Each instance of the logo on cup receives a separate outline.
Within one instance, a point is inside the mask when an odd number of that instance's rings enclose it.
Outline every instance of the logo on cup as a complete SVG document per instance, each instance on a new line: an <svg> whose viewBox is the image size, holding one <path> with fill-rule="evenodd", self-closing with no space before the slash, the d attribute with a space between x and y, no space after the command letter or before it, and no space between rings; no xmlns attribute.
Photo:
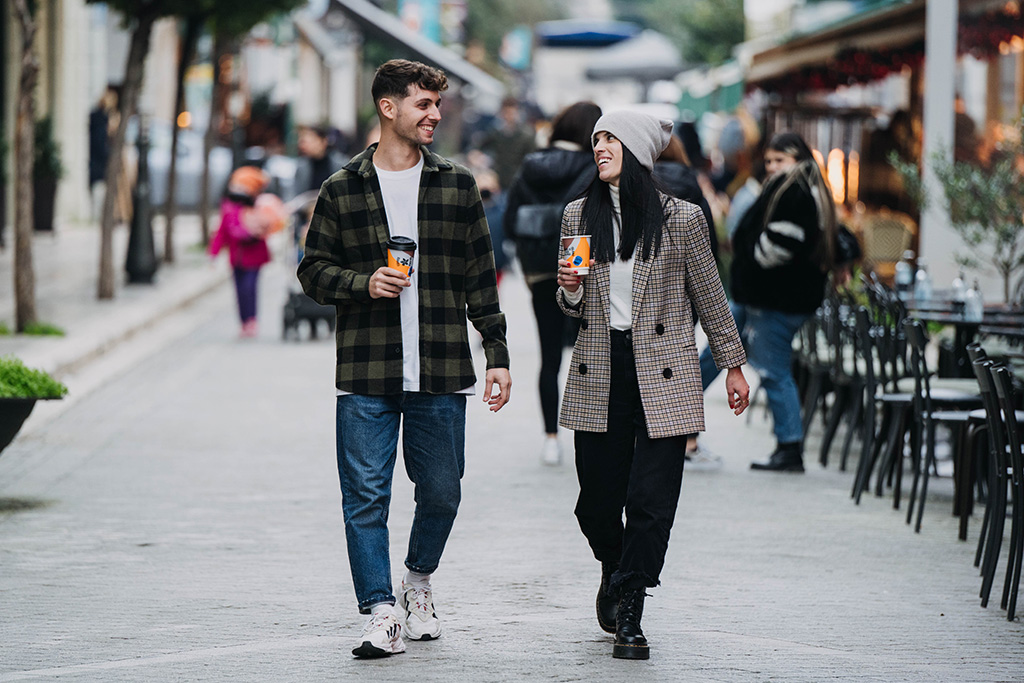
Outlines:
<svg viewBox="0 0 1024 683"><path fill-rule="evenodd" d="M390 238L386 244L388 259L388 267L401 271L404 275L409 276L413 263L416 247L415 241L404 237L398 236Z"/></svg>

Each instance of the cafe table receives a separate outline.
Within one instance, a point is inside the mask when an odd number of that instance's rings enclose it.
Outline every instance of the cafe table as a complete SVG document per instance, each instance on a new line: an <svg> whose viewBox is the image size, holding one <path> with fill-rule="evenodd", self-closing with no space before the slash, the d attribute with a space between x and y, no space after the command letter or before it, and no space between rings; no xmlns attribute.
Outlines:
<svg viewBox="0 0 1024 683"><path fill-rule="evenodd" d="M966 378L975 377L965 347L977 338L980 330L984 325L986 332L992 330L1006 330L1008 334L1018 334L1024 327L1024 311L1000 305L986 306L981 320L968 320L964 315L962 305L952 301L931 301L915 303L912 299L908 304L908 315L924 322L936 323L954 327L953 354L954 376Z"/></svg>

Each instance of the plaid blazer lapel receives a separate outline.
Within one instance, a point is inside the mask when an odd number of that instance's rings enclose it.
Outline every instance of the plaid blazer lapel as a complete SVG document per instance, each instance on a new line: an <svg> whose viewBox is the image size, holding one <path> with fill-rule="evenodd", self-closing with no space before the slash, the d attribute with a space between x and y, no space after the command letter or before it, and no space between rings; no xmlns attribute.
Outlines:
<svg viewBox="0 0 1024 683"><path fill-rule="evenodd" d="M633 260L633 275L632 279L633 297L631 309L631 326L636 329L640 313L643 309L643 299L653 266L654 258L646 260L639 258L640 249L638 248Z"/></svg>

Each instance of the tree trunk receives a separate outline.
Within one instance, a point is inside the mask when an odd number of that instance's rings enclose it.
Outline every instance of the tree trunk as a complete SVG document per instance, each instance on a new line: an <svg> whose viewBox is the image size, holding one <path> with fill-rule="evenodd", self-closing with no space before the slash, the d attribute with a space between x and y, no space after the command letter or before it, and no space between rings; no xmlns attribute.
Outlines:
<svg viewBox="0 0 1024 683"><path fill-rule="evenodd" d="M24 332L27 325L37 322L35 295L35 279L32 255L33 223L33 177L35 110L35 91L38 79L39 65L34 43L37 26L26 0L14 0L14 8L20 25L22 42L16 123L14 158L15 162L15 211L13 264L15 300L15 326L17 332Z"/></svg>
<svg viewBox="0 0 1024 683"><path fill-rule="evenodd" d="M144 72L144 62L149 50L152 27L156 19L156 13L144 13L137 16L137 23L132 33L119 107L119 119L118 126L110 142L110 154L105 172L106 188L101 219L101 237L98 288L98 299L113 299L115 291L115 277L113 251L114 209L120 183L126 132L129 121L136 113Z"/></svg>
<svg viewBox="0 0 1024 683"><path fill-rule="evenodd" d="M215 36L213 51L213 87L211 97L211 111L207 130L204 136L204 146L203 169L200 199L200 221L202 245L209 246L210 236L209 220L210 210L210 156L221 125L221 114L223 110L225 89L220 82L222 73L221 62L230 52L230 41L223 35L219 33Z"/></svg>
<svg viewBox="0 0 1024 683"><path fill-rule="evenodd" d="M165 208L165 240L163 261L172 264L175 260L175 253L173 237L173 229L177 208L176 197L176 178L177 154L180 128L177 119L184 110L185 98L184 81L188 67L192 60L205 17L200 15L189 15L186 19L186 26L179 53L179 61L177 73L175 111L172 129L171 151Z"/></svg>

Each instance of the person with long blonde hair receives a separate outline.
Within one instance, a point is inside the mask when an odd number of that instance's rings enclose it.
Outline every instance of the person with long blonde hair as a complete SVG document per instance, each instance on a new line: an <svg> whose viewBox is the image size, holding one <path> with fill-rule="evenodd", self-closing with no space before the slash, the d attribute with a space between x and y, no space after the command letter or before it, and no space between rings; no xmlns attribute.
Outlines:
<svg viewBox="0 0 1024 683"><path fill-rule="evenodd" d="M793 337L822 302L829 273L836 265L838 223L831 193L809 146L796 132L786 131L775 134L766 147L765 162L769 177L759 198L742 218L733 239L734 258L731 269L732 311L742 332L750 363L758 372L772 412L777 445L766 461L751 463L753 470L803 472L803 433L800 402L791 369ZM711 383L705 371L704 387Z"/></svg>

